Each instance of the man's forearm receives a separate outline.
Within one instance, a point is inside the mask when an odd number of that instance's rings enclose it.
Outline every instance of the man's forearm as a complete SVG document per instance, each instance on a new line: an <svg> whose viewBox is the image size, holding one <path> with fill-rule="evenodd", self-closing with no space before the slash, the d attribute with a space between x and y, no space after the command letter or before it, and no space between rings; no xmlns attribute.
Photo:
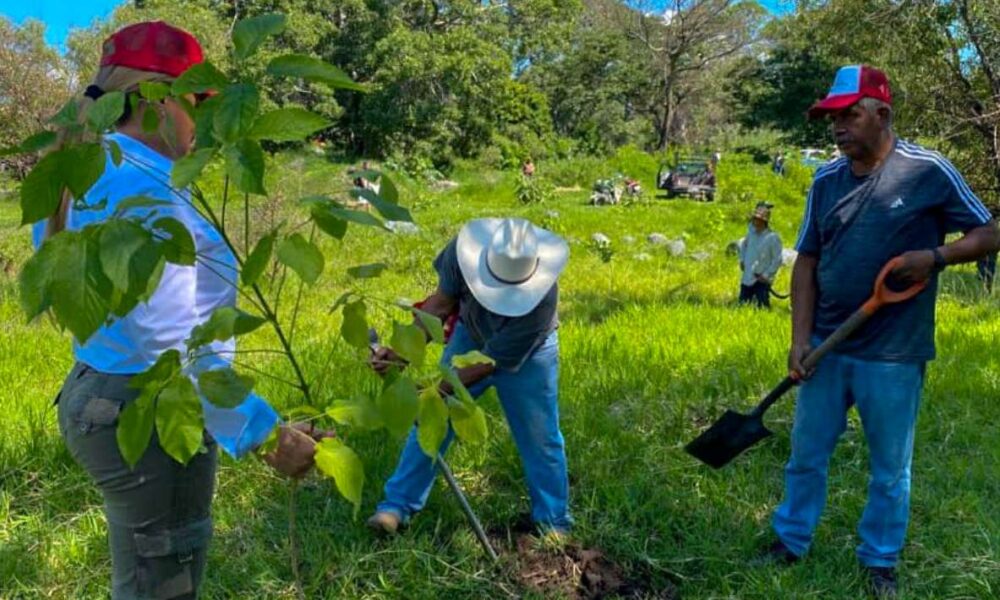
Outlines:
<svg viewBox="0 0 1000 600"><path fill-rule="evenodd" d="M997 226L996 221L992 221L991 223L972 229L960 238L939 248L940 252L944 259L946 264L958 264L976 261L986 255L997 252L1000 247L1000 230Z"/></svg>
<svg viewBox="0 0 1000 600"><path fill-rule="evenodd" d="M456 369L456 375L463 386L468 387L478 382L492 374L495 369L494 365L486 363ZM447 381L441 381L440 390L443 395L449 395L454 391L452 385Z"/></svg>
<svg viewBox="0 0 1000 600"><path fill-rule="evenodd" d="M817 292L816 273L818 258L812 255L800 254L796 260L793 269L791 287L792 324L792 345L803 345L809 343L812 333Z"/></svg>

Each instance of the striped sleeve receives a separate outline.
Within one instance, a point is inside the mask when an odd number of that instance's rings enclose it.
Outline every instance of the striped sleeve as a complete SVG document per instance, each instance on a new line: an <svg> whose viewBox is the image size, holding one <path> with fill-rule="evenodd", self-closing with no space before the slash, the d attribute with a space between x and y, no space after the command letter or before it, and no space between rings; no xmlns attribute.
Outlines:
<svg viewBox="0 0 1000 600"><path fill-rule="evenodd" d="M800 228L795 248L797 252L808 254L817 255L820 250L820 241L815 216L815 212L817 179L811 185L807 196L804 216Z"/></svg>
<svg viewBox="0 0 1000 600"><path fill-rule="evenodd" d="M945 186L948 191L942 200L941 207L946 229L950 232L959 231L966 231L989 223L993 218L988 209L971 189L956 168L941 154L907 142L900 142L898 150L904 156L934 164L946 182Z"/></svg>

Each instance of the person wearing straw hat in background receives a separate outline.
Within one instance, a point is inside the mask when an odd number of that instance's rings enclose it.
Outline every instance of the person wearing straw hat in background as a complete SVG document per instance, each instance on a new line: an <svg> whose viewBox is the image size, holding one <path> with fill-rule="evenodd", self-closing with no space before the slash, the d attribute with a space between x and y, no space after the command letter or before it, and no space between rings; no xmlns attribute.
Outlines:
<svg viewBox="0 0 1000 600"><path fill-rule="evenodd" d="M739 304L753 303L760 308L770 308L769 298L775 277L782 263L782 246L780 238L769 226L773 206L764 202L759 202L752 213L747 234L738 244L738 253L741 273Z"/></svg>
<svg viewBox="0 0 1000 600"><path fill-rule="evenodd" d="M65 198L53 216L36 224L33 234L36 247L64 230L76 230L113 217L124 199L141 194L161 201L156 214L177 219L191 232L200 260L195 266L165 264L156 292L125 315L104 325L83 343L73 340L75 364L57 396L59 430L73 459L92 477L103 496L110 540L113 599L154 598L195 598L204 573L209 540L212 534L211 503L214 489L218 445L235 457L249 453L279 427L277 450L264 458L281 473L300 478L314 465L315 439L291 427L280 425L276 412L254 393L233 409L222 409L202 400L206 430L202 449L185 466L167 454L154 431L144 455L130 468L119 451L116 435L118 416L141 392L130 385L135 376L151 367L162 353L171 350L185 351L185 341L194 327L206 321L216 308L235 305L235 260L216 230L189 205L186 192L169 186L172 163L187 154L193 145L195 127L192 118L174 97L151 103L138 97L140 82L170 82L203 59L199 43L191 34L162 22L146 22L125 27L105 40L99 73L77 102L81 122L96 99L111 91L125 92L130 100L115 129L104 141L117 143L124 159L117 166L109 157L103 174L83 199ZM232 341L212 343L185 371L196 383L198 373L227 366L236 345ZM160 130L147 133L142 126L145 111L156 111ZM151 209L122 207L122 216L142 219ZM58 138L64 144L79 131L68 127ZM186 100L195 105L202 99L188 94Z"/></svg>
<svg viewBox="0 0 1000 600"><path fill-rule="evenodd" d="M475 396L491 386L495 386L524 468L531 505L532 520L544 533L567 534L572 524L568 504L568 480L564 441L559 425L558 398L559 353L557 327L558 277L568 261L569 246L558 236L523 219L492 219L469 221L433 262L439 279L437 290L424 303L421 308L443 320L456 311L460 316L441 360L446 367L454 357L477 349L494 360L496 365L481 364L457 369L456 374ZM405 445L395 471L384 487L384 498L367 524L377 532L393 534L424 506L437 473L433 461L419 447L415 426ZM372 368L381 373L402 360L389 348L381 348L372 356ZM442 455L454 437L450 430L441 448ZM452 391L445 382L443 392Z"/></svg>

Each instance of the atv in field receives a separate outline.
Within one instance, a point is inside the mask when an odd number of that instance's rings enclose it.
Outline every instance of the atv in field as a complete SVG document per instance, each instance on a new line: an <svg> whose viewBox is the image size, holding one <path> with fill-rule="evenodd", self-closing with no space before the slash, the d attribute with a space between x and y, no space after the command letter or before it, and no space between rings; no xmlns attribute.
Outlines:
<svg viewBox="0 0 1000 600"><path fill-rule="evenodd" d="M657 188L666 192L667 198L674 198L678 196L687 196L699 200L710 201L714 200L715 188L715 175L708 159L698 158L686 158L678 161L673 168L662 166L657 176Z"/></svg>

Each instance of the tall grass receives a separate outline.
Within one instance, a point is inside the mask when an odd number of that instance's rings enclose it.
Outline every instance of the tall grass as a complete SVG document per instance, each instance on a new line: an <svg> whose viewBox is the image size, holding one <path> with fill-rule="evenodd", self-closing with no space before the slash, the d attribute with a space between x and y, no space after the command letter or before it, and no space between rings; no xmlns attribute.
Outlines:
<svg viewBox="0 0 1000 600"><path fill-rule="evenodd" d="M765 313L734 307L739 272L724 246L744 234L746 215L755 200L776 200L775 227L787 244L794 238L808 176L794 172L784 179L727 155L719 172L723 202L660 201L627 207L587 207L588 184L609 171L632 167L644 178L656 167L648 160L539 164L539 172L562 185L575 182L585 190L561 193L542 206L522 206L514 199L515 172L456 170L457 189L435 193L412 182L407 187L421 232L411 235L389 235L354 228L342 243L327 246L328 271L317 287L307 290L296 338L311 374L332 350L335 367L317 393L328 401L377 386L360 355L337 340L338 320L326 310L346 287L359 284L387 299L423 297L436 284L430 260L466 219L483 216L522 215L555 229L571 242L571 261L561 281L561 409L569 456L577 537L628 566L678 584L683 598L846 598L860 595L862 580L853 555L854 529L864 503L867 467L863 437L853 416L831 467L829 504L810 559L790 569L751 569L746 562L768 538L768 517L780 498L793 398L785 398L767 419L777 435L723 471L709 471L682 452L682 445L727 407L744 407L782 377L789 330L786 302ZM904 587L911 598L991 598L1000 594L1000 362L994 350L1000 335L997 296L985 297L968 267L945 272L938 318L939 358L930 369L918 434L913 483L913 522L903 564ZM15 279L0 276L0 598L85 598L106 596L109 565L99 494L67 454L58 435L51 401L70 365L69 340L46 323L25 324L17 305ZM506 568L494 569L482 555L455 502L441 485L435 488L428 508L402 538L389 541L372 540L328 482L305 483L299 496L301 551L307 595L318 598L479 598L523 593ZM215 510L217 528L204 592L207 598L292 598L294 593L286 557L286 485L258 462L222 460ZM507 524L528 508L517 455L498 406L490 405L492 435L485 447L457 447L451 463L487 527ZM341 166L314 157L283 156L268 189L285 200L254 201L255 223L270 211L283 212L298 195L337 192L346 184ZM367 464L365 507L373 508L402 443L385 435L346 433ZM14 204L0 203L0 251L22 263L31 250ZM392 267L376 281L353 284L344 273L347 266L384 260ZM645 241L650 232L686 240L688 254L677 257ZM597 231L610 237L614 255L606 264L587 242ZM260 390L279 407L292 401L289 391L263 379ZM255 365L282 375L285 364L260 360ZM242 342L248 348L270 343L264 334ZM786 268L775 287L788 288Z"/></svg>

